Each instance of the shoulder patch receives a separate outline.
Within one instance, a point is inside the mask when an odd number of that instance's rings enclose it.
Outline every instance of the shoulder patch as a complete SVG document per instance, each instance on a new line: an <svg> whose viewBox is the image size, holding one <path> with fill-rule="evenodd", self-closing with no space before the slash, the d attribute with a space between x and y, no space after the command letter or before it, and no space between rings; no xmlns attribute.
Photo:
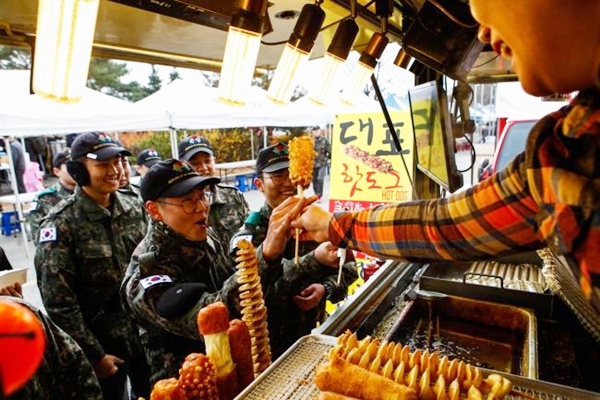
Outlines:
<svg viewBox="0 0 600 400"><path fill-rule="evenodd" d="M56 227L52 226L51 227L47 227L40 229L39 234L39 243L50 242L56 241L57 239L57 232Z"/></svg>
<svg viewBox="0 0 600 400"><path fill-rule="evenodd" d="M75 200L76 196L70 196L57 203L53 209L53 213L55 214L59 214L60 213L66 208L75 202Z"/></svg>
<svg viewBox="0 0 600 400"><path fill-rule="evenodd" d="M172 279L169 276L165 275L153 275L140 280L140 282L141 286L145 289L147 289L152 286L159 284L166 283L172 283Z"/></svg>
<svg viewBox="0 0 600 400"><path fill-rule="evenodd" d="M251 225L257 225L260 221L261 217L261 213L257 211L252 211L247 217L244 223Z"/></svg>

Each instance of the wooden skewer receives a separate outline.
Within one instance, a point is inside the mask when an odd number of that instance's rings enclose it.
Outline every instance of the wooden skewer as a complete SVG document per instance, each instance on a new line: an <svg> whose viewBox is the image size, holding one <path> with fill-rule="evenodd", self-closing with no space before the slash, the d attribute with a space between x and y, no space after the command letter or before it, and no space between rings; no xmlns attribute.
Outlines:
<svg viewBox="0 0 600 400"><path fill-rule="evenodd" d="M297 228L296 227L295 234L296 232L295 249L295 265L298 266L299 264L299 248L300 242L299 238L301 233L301 229ZM304 195L303 193L304 191L304 187L303 189L302 185L297 185L298 191L297 197L301 199Z"/></svg>
<svg viewBox="0 0 600 400"><path fill-rule="evenodd" d="M339 263L339 267L337 279L337 286L340 286L343 268L343 266L345 263L347 249L343 248L338 248L337 253L338 251Z"/></svg>

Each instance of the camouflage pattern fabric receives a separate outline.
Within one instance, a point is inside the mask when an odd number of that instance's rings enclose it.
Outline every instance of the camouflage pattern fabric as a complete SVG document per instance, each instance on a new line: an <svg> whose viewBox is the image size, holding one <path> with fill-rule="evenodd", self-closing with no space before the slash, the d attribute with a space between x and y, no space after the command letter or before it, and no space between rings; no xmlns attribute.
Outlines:
<svg viewBox="0 0 600 400"><path fill-rule="evenodd" d="M260 211L251 213L247 219L245 225L232 239L231 251L232 257L236 250L235 245L237 239L245 237L250 239L256 248L265 300L268 314L268 326L272 353L274 358L279 356L301 337L310 334L311 330L326 317L326 300L337 302L344 299L347 294L348 286L358 278L355 261L350 259L343 266L344 270L341 283L337 286L337 270L320 264L314 257L314 250L320 243L309 241L300 242L299 254L301 255L298 267L294 263L295 245L295 239L290 240L280 259L271 263L267 263L262 256L262 243L267 235L269 219L273 210L266 202ZM301 310L293 300L294 296L312 283L320 283L325 287L327 294L318 306L306 311Z"/></svg>
<svg viewBox="0 0 600 400"><path fill-rule="evenodd" d="M29 208L29 215L30 231L33 238L38 238L38 229L43 218L48 214L50 210L62 200L70 196L73 192L66 189L58 182L53 185L40 192Z"/></svg>
<svg viewBox="0 0 600 400"><path fill-rule="evenodd" d="M330 143L324 136L316 136L314 139L314 149L316 154L314 164L312 181L314 193L320 197L323 197L324 183L326 172L330 157Z"/></svg>
<svg viewBox="0 0 600 400"><path fill-rule="evenodd" d="M314 149L316 153L314 164L315 168L323 167L327 166L330 158L331 146L327 138L320 136L316 136L314 139Z"/></svg>
<svg viewBox="0 0 600 400"><path fill-rule="evenodd" d="M161 222L152 220L146 236L136 249L133 256L121 289L123 302L142 330L142 341L150 364L153 383L160 379L177 376L178 370L185 356L192 352L204 352L204 345L197 328L196 315L201 308L216 301L222 301L228 305L231 319L239 317L238 290L235 273L215 232L210 227L207 241L189 241ZM201 285L202 289L197 301L177 315L166 319L157 313L157 304L162 295L173 286L187 283Z"/></svg>
<svg viewBox="0 0 600 400"><path fill-rule="evenodd" d="M249 212L249 206L242 193L236 187L220 184L210 187L213 194L209 216L209 225L215 229L223 244L228 244L233 235L242 227L245 219Z"/></svg>
<svg viewBox="0 0 600 400"><path fill-rule="evenodd" d="M120 305L119 288L134 248L147 231L141 201L133 194L117 192L112 195L113 203L109 210L100 206L90 198L77 186L74 195L57 205L43 221L39 230L38 245L34 261L41 295L47 312L56 323L77 341L93 365L107 353L128 360L142 353L136 328Z"/></svg>
<svg viewBox="0 0 600 400"><path fill-rule="evenodd" d="M86 399L91 400L103 400L102 392L92 366L75 340L51 321L49 317L33 306L21 299L10 297L1 297L21 304L29 308L37 317L43 325L46 337L46 346L42 363L31 379L20 389L7 398L7 400L51 400L55 399L72 400Z"/></svg>

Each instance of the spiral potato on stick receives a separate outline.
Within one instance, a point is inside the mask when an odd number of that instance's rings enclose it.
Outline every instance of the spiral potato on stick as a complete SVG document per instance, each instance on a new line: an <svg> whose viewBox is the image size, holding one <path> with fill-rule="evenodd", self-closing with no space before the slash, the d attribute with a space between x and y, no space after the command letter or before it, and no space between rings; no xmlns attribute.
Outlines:
<svg viewBox="0 0 600 400"><path fill-rule="evenodd" d="M236 261L237 275L237 282L241 285L239 291L242 319L246 324L250 333L252 345L252 356L254 364L254 372L255 376L259 375L271 364L271 355L267 323L267 312L263 297L262 288L258 271L258 263L254 246L249 241L242 239L237 244L238 249Z"/></svg>

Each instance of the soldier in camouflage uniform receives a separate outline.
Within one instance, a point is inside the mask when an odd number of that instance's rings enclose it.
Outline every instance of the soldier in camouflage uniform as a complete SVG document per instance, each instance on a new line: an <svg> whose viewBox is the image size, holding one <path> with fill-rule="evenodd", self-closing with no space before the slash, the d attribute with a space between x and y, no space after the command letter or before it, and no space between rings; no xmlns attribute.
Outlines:
<svg viewBox="0 0 600 400"><path fill-rule="evenodd" d="M68 161L68 171L78 184L73 195L56 206L43 221L39 230L38 245L34 262L41 294L47 312L56 323L77 341L92 364L99 379L105 399L122 399L126 389L126 379L128 374L136 395L146 397L150 389L148 369L139 340L137 329L120 304L119 289L132 253L146 231L145 216L141 202L135 194L117 191L123 170L121 157L130 155L128 151L118 146L109 136L95 132L78 135L71 147L73 161Z"/></svg>
<svg viewBox="0 0 600 400"><path fill-rule="evenodd" d="M315 194L320 198L323 196L324 182L325 177L329 163L330 158L331 146L329 141L323 134L323 132L319 126L313 128L311 132L314 142L315 158L314 163L312 184Z"/></svg>
<svg viewBox="0 0 600 400"><path fill-rule="evenodd" d="M43 325L46 338L46 346L44 351L43 360L36 372L25 385L10 396L5 399L9 400L51 400L55 399L68 400L103 400L101 389L93 368L78 344L65 332L52 322L50 318L42 312L22 299L13 297L0 297L4 301L13 301L26 307L34 313Z"/></svg>
<svg viewBox="0 0 600 400"><path fill-rule="evenodd" d="M145 149L139 153L136 162L135 169L137 173L137 177L131 180L131 188L141 199L141 180L145 175L151 166L155 164L162 159L159 153L154 149Z"/></svg>
<svg viewBox="0 0 600 400"><path fill-rule="evenodd" d="M210 225L214 228L221 239L224 246L228 245L231 238L240 228L249 212L249 206L242 193L235 187L219 183L211 186L211 190L213 194L209 218ZM200 175L209 177L214 175L215 171L215 164L216 160L210 144L206 138L198 136L191 136L181 141L179 145L179 153L180 159L186 161L192 165Z"/></svg>
<svg viewBox="0 0 600 400"><path fill-rule="evenodd" d="M347 293L348 287L358 276L355 262L352 257L344 264L341 284L337 285L339 261L337 250L328 243L322 244L310 241L301 241L299 250L300 258L298 267L294 264L295 240L291 236L289 211L294 197L297 193L297 188L289 179L289 168L288 148L286 144L280 143L261 150L257 158L256 170L258 175L254 183L264 195L266 200L260 211L252 212L245 221L245 225L232 239L232 254L236 249L235 244L241 238L249 238L256 247L261 272L261 280L266 299L268 314L268 327L273 357L279 356L299 338L310 333L326 316L325 308L327 300L337 302L344 299Z"/></svg>
<svg viewBox="0 0 600 400"><path fill-rule="evenodd" d="M38 229L41 221L49 212L51 208L71 195L76 185L76 183L69 174L66 167L66 163L70 158L70 151L66 150L56 154L53 159L53 174L58 177L58 182L39 193L29 209L30 213L29 217L30 231L33 238L37 238Z"/></svg>
<svg viewBox="0 0 600 400"><path fill-rule="evenodd" d="M228 305L232 318L239 314L237 305L238 285L227 254L208 222L210 205L208 187L219 183L219 178L200 176L188 163L177 160L163 160L151 167L141 182L141 194L151 220L147 235L135 250L121 289L124 303L142 329L144 344L151 366L153 384L159 379L178 376L178 370L185 356L192 352L204 352L204 345L199 334L195 317L200 308L216 301L222 301Z"/></svg>
<svg viewBox="0 0 600 400"><path fill-rule="evenodd" d="M149 169L151 167L162 159L160 154L154 149L145 149L139 153L136 160L136 164L135 168L139 176L143 178Z"/></svg>

